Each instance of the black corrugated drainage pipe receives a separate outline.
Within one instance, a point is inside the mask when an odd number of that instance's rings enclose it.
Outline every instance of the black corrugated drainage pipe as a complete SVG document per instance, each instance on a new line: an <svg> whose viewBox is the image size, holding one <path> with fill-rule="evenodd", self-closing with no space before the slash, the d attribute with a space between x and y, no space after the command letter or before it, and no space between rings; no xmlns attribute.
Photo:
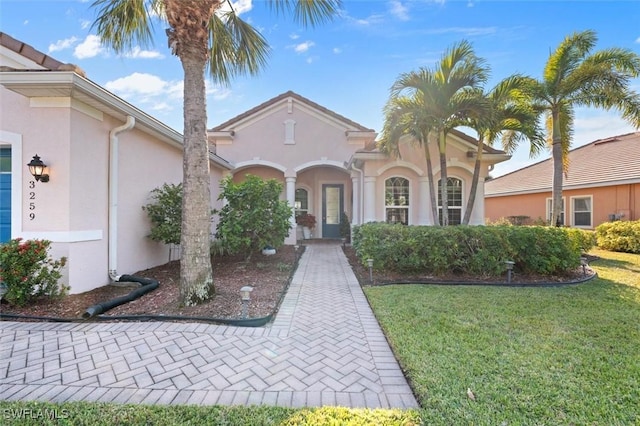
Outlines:
<svg viewBox="0 0 640 426"><path fill-rule="evenodd" d="M117 282L136 282L142 284L142 286L132 291L126 295L122 296L91 306L83 313L82 318L87 319L103 313L122 304L130 302L155 289L159 286L159 282L156 280L147 278L143 278L129 275L123 275L118 277Z"/></svg>

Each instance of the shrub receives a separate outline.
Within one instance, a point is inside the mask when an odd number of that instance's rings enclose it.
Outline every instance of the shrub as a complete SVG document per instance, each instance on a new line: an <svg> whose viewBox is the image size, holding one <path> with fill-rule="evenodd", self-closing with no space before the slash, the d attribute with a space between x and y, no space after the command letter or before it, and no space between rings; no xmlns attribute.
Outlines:
<svg viewBox="0 0 640 426"><path fill-rule="evenodd" d="M0 246L0 280L6 284L8 292L4 297L10 304L24 306L40 296L57 297L66 294L68 287L57 283L62 276L61 269L66 265L66 257L55 260L47 254L51 243L47 240L30 240L24 241L20 238L15 238Z"/></svg>
<svg viewBox="0 0 640 426"><path fill-rule="evenodd" d="M260 250L266 246L277 247L283 244L284 240L292 226L290 222L292 211L287 202L279 199L284 186L274 179L264 180L256 176L248 175L242 183L234 183L230 175L221 182L221 191L218 200L226 200L226 205L220 210L215 212L219 214L219 222L217 226L216 238L221 240L221 244L232 254L244 252L248 260L252 253Z"/></svg>
<svg viewBox="0 0 640 426"><path fill-rule="evenodd" d="M374 268L381 270L392 270L405 273L433 274L438 275L464 273L480 277L498 276L504 273L506 260L514 261L516 270L523 273L544 274L548 275L561 274L579 265L581 252L594 238L587 233L578 229L547 227L498 226L471 226L439 227L394 225L377 223L354 226L353 243L356 253L364 264L368 258L374 259Z"/></svg>
<svg viewBox="0 0 640 426"><path fill-rule="evenodd" d="M597 245L603 249L613 251L640 254L640 220L634 221L624 221L606 222L599 225L596 229Z"/></svg>
<svg viewBox="0 0 640 426"><path fill-rule="evenodd" d="M182 184L165 184L161 187L151 191L151 197L154 201L142 207L147 213L152 223L150 237L153 241L160 241L166 244L172 244L179 245L181 237L182 203Z"/></svg>

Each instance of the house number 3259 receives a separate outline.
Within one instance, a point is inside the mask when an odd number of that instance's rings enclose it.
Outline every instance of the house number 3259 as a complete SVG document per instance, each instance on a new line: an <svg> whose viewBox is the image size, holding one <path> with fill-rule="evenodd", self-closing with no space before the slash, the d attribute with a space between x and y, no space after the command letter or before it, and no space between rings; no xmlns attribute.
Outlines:
<svg viewBox="0 0 640 426"><path fill-rule="evenodd" d="M35 185L35 181L31 180L28 185L29 188L28 197L29 220L34 220L36 217L36 212L35 214L36 206L36 198Z"/></svg>

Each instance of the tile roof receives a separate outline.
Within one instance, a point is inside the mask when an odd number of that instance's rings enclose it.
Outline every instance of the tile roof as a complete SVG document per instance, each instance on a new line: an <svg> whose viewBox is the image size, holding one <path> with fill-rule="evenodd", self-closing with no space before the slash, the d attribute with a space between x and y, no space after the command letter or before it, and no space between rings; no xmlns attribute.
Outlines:
<svg viewBox="0 0 640 426"><path fill-rule="evenodd" d="M640 182L640 132L635 132L594 141L586 145L574 149L569 152L569 169L563 180L563 189L613 185L628 182ZM491 180L485 182L485 196L497 196L524 193L546 192L551 191L553 172L553 163L551 158L545 160Z"/></svg>
<svg viewBox="0 0 640 426"><path fill-rule="evenodd" d="M31 60L44 68L50 70L57 70L65 64L39 51L27 44L15 39L7 34L0 31L0 45L26 58Z"/></svg>
<svg viewBox="0 0 640 426"><path fill-rule="evenodd" d="M261 110L289 97L291 97L316 109L326 114L346 123L354 127L354 130L369 132L374 132L374 130L370 129L320 105L292 91L287 91L235 117L209 130L211 132L228 130L227 129L232 125L260 111Z"/></svg>

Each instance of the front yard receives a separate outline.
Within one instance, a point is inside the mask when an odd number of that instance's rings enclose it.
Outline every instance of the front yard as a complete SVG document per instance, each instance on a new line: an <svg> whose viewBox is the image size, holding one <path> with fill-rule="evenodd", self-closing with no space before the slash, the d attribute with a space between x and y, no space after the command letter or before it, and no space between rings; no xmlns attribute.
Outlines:
<svg viewBox="0 0 640 426"><path fill-rule="evenodd" d="M639 424L640 418L640 256L593 250L601 259L592 264L600 277L582 285L551 288L516 288L404 285L365 288L365 292L406 374L423 409L421 414L424 422L431 425L472 424L503 425L522 424Z"/></svg>

